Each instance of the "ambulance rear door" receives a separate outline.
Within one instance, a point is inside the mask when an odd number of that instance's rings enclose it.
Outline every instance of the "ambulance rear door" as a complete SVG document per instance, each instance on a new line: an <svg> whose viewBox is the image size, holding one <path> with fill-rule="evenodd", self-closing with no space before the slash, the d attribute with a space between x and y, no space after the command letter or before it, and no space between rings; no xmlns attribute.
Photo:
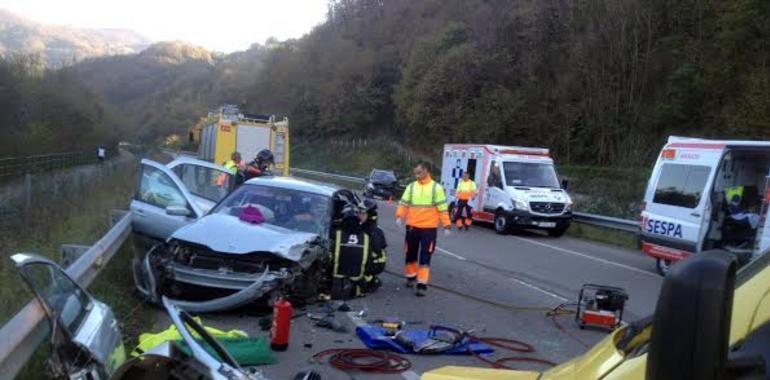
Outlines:
<svg viewBox="0 0 770 380"><path fill-rule="evenodd" d="M717 144L691 143L671 143L662 150L645 194L645 206L642 212L641 231L644 252L659 258L675 261L700 251L711 211L710 194L718 165L725 145Z"/></svg>

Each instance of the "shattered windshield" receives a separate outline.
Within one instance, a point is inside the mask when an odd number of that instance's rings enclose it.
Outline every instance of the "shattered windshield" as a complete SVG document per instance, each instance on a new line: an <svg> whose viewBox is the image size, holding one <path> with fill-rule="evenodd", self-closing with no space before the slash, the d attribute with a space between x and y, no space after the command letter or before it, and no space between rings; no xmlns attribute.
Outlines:
<svg viewBox="0 0 770 380"><path fill-rule="evenodd" d="M242 218L245 209L247 213L257 213L259 219L266 223L292 230L319 234L323 236L328 229L330 218L330 197L301 191L272 187L246 184L240 187L234 191L224 200L213 209L211 213L220 213Z"/></svg>
<svg viewBox="0 0 770 380"><path fill-rule="evenodd" d="M548 188L560 188L559 182L552 164L527 163L523 162L504 162L503 164L505 177L507 186L547 187Z"/></svg>

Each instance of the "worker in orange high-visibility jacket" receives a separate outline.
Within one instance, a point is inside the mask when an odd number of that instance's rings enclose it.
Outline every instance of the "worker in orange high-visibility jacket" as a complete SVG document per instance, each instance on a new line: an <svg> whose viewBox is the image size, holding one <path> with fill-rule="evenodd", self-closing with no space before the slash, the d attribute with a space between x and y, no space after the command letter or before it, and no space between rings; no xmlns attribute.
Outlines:
<svg viewBox="0 0 770 380"><path fill-rule="evenodd" d="M430 273L430 261L436 245L437 231L439 224L443 225L445 237L450 235L451 222L449 217L445 191L442 186L434 181L431 177L428 163L421 162L413 169L416 180L406 187L396 212L396 222L399 227L404 219L406 226L405 251L405 275L407 279L406 287L411 288L417 283L416 296L425 296Z"/></svg>
<svg viewBox="0 0 770 380"><path fill-rule="evenodd" d="M472 210L468 202L477 195L477 188L475 182L471 180L468 172L464 172L456 190L456 200L457 198L455 219L458 230L462 229L464 226L467 231L472 223ZM465 211L465 216L462 215Z"/></svg>

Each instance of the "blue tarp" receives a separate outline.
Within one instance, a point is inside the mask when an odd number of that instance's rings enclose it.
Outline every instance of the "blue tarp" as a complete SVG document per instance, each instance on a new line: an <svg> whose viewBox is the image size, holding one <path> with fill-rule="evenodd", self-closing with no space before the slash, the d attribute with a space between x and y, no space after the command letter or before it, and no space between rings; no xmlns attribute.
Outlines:
<svg viewBox="0 0 770 380"><path fill-rule="evenodd" d="M414 353L410 348L402 346L391 337L386 335L386 329L380 327L370 326L356 327L356 334L369 349L385 349L397 352L403 354L412 354ZM493 353L494 349L489 345L482 343L468 343L466 338L466 340L445 354L467 354L471 351L480 354L486 354ZM430 330L407 330L403 333L418 346L423 342L429 338Z"/></svg>

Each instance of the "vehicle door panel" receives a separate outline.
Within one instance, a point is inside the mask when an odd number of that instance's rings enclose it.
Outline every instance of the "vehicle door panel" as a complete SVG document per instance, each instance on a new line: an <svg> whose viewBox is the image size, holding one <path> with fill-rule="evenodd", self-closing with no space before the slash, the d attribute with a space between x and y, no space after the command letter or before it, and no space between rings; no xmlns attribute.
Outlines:
<svg viewBox="0 0 770 380"><path fill-rule="evenodd" d="M54 356L60 369L69 375L84 368L75 368L75 363L71 363L74 345L85 350L103 367L94 371L104 371L109 374L125 361L125 352L117 321L109 307L97 301L66 274L64 270L56 264L39 256L27 254L18 254L11 257L25 282L31 289L43 308L49 321ZM77 362L83 362L82 358Z"/></svg>
<svg viewBox="0 0 770 380"><path fill-rule="evenodd" d="M716 170L707 162L679 162L672 160L663 162L656 172L657 176L652 184L651 202L647 203L646 209L642 212L642 235L644 240L691 252L699 252L702 242L702 238L706 230L705 223L710 213L710 190Z"/></svg>
<svg viewBox="0 0 770 380"><path fill-rule="evenodd" d="M485 211L494 212L498 205L505 204L504 200L507 198L507 194L503 189L504 178L503 178L500 164L491 159L490 163L489 174L487 180L487 185L484 190L484 205Z"/></svg>
<svg viewBox="0 0 770 380"><path fill-rule="evenodd" d="M153 161L144 159L141 163L137 190L130 206L132 213L133 230L137 233L161 240L168 238L172 233L181 227L194 221L204 214L179 178L168 168ZM190 213L186 216L169 214L169 208L187 208Z"/></svg>
<svg viewBox="0 0 770 380"><path fill-rule="evenodd" d="M233 189L235 176L223 167L209 162L195 160L197 161L172 161L168 166L181 181L191 195L194 202L196 203L203 213L207 213L213 206L221 200Z"/></svg>

